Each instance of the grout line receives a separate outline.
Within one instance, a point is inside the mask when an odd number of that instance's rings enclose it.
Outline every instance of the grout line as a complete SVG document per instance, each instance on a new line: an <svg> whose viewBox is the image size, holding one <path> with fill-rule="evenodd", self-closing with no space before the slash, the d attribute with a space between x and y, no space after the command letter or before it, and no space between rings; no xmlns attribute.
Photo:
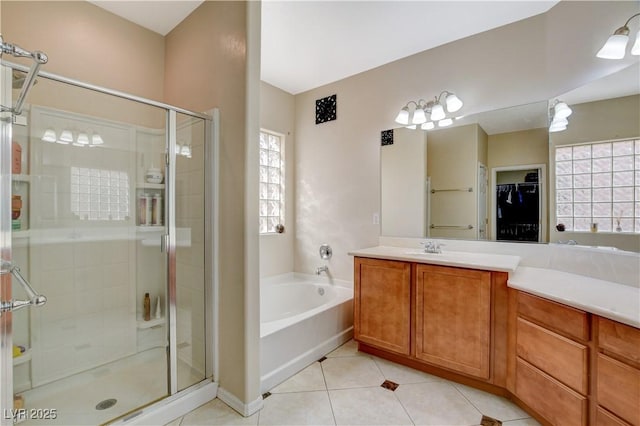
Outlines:
<svg viewBox="0 0 640 426"><path fill-rule="evenodd" d="M449 382L452 387L467 401L469 402L469 404L479 412L481 416L482 416L486 415L459 389L458 388L455 384L455 382Z"/></svg>
<svg viewBox="0 0 640 426"><path fill-rule="evenodd" d="M400 399L397 393L394 391L393 393L396 398L400 404L404 411L407 415L409 419L412 423L414 425L416 425L416 422L411 415ZM401 384L399 387L402 386Z"/></svg>
<svg viewBox="0 0 640 426"><path fill-rule="evenodd" d="M329 401L330 407L332 414L334 425L337 425L337 421L336 418L335 413L331 399L331 398L326 380L326 379L322 363L320 363L321 372L323 377L323 379L325 386L325 390L327 394L327 397Z"/></svg>

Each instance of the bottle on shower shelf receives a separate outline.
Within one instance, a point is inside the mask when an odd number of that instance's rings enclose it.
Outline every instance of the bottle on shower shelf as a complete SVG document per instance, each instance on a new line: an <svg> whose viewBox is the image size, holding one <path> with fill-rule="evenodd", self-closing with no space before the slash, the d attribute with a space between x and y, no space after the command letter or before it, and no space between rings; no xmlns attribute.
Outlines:
<svg viewBox="0 0 640 426"><path fill-rule="evenodd" d="M143 309L144 309L144 321L149 321L151 316L150 299L149 293L145 293Z"/></svg>

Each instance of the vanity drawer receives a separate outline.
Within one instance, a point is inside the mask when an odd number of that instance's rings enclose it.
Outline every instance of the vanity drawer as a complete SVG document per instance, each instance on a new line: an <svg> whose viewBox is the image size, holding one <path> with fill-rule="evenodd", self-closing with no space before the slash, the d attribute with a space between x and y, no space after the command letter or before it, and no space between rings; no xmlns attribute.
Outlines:
<svg viewBox="0 0 640 426"><path fill-rule="evenodd" d="M598 343L599 348L609 352L623 357L635 363L640 364L640 330L633 327L610 320L598 317L599 339Z"/></svg>
<svg viewBox="0 0 640 426"><path fill-rule="evenodd" d="M561 382L584 395L588 394L588 379L587 368L588 350L587 346L580 344L519 317L517 323L517 333L516 344L517 355Z"/></svg>
<svg viewBox="0 0 640 426"><path fill-rule="evenodd" d="M597 408L595 426L632 426L626 422L599 406Z"/></svg>
<svg viewBox="0 0 640 426"><path fill-rule="evenodd" d="M602 354L598 354L597 371L597 394L598 404L610 411L622 419L636 426L640 425L640 370L635 368Z"/></svg>
<svg viewBox="0 0 640 426"><path fill-rule="evenodd" d="M564 334L587 342L590 338L589 319L586 312L554 302L543 299L523 292L518 292L518 314L557 331Z"/></svg>
<svg viewBox="0 0 640 426"><path fill-rule="evenodd" d="M517 397L532 409L546 419L550 424L568 426L587 425L588 399L584 397L535 367L518 357L516 361L516 377L515 392Z"/></svg>

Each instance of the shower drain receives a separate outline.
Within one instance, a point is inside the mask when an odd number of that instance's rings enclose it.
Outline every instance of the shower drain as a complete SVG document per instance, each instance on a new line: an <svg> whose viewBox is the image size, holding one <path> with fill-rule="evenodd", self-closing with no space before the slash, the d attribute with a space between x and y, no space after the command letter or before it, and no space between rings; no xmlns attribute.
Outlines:
<svg viewBox="0 0 640 426"><path fill-rule="evenodd" d="M113 406L117 403L117 399L107 399L100 402L95 406L96 410L104 410L109 408Z"/></svg>

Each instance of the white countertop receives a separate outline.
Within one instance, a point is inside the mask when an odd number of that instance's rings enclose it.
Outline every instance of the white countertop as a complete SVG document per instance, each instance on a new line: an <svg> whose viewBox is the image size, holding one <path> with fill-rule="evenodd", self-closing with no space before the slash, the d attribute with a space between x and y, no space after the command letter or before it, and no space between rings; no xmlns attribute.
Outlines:
<svg viewBox="0 0 640 426"><path fill-rule="evenodd" d="M351 256L422 263L484 270L509 272L508 286L513 288L570 306L635 327L640 329L640 287L617 283L553 269L524 266L519 266L520 256L456 251L448 251L443 249L443 253L436 254L422 253L420 249L403 247L377 246L349 252Z"/></svg>
<svg viewBox="0 0 640 426"><path fill-rule="evenodd" d="M478 253L454 251L447 251L444 247L441 253L424 253L420 248L414 248L383 246L377 246L358 250L347 253L352 256L404 261L476 269L492 271L511 272L515 271L520 260L520 256L505 255L486 253Z"/></svg>
<svg viewBox="0 0 640 426"><path fill-rule="evenodd" d="M640 329L640 288L579 275L555 270L520 266L510 277L508 281L509 287L519 290L567 305L635 327Z"/></svg>

